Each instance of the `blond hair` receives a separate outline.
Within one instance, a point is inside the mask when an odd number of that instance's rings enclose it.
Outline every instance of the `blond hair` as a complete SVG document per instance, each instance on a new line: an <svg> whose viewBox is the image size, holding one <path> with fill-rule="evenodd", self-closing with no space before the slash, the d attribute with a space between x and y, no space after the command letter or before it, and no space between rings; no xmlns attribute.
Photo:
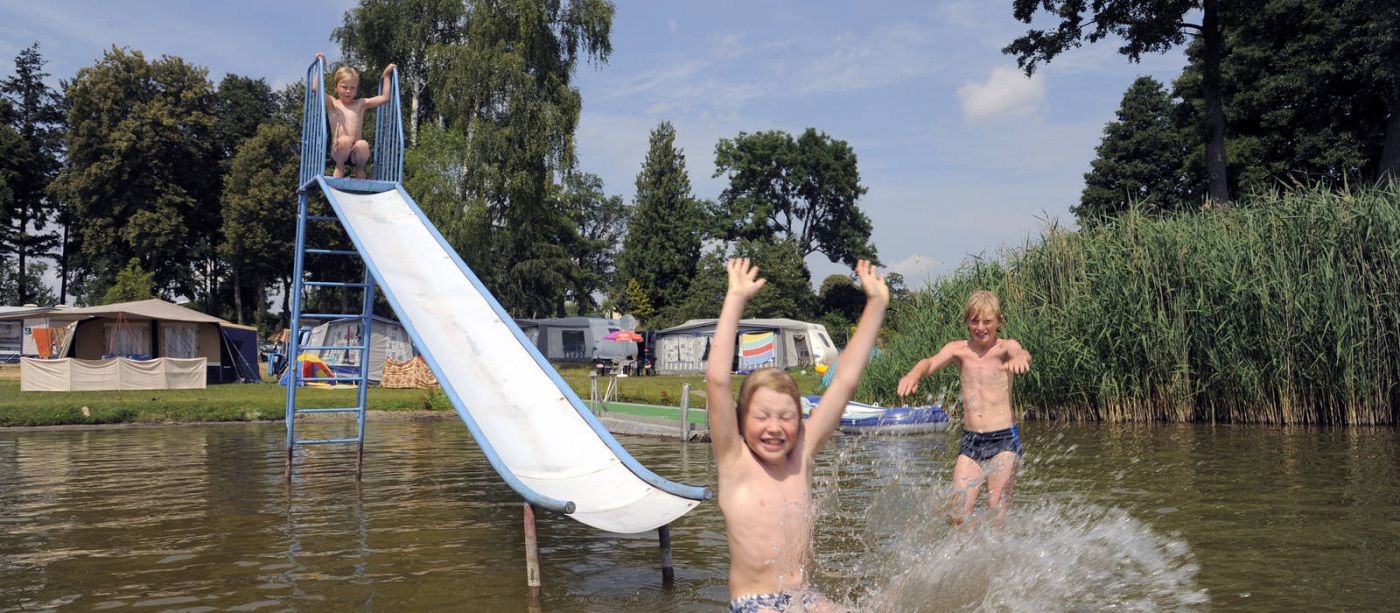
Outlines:
<svg viewBox="0 0 1400 613"><path fill-rule="evenodd" d="M800 393L795 380L787 373L781 369L769 367L756 370L746 377L740 386L738 402L736 408L742 432L742 424L746 417L749 403L757 389L764 388L791 397L796 408L801 408Z"/></svg>
<svg viewBox="0 0 1400 613"><path fill-rule="evenodd" d="M337 85L344 79L348 78L353 80L357 85L359 81L359 74L357 70L348 66L340 66L333 74L332 85Z"/></svg>
<svg viewBox="0 0 1400 613"><path fill-rule="evenodd" d="M968 299L965 307L964 322L972 321L974 317L986 315L1001 320L1003 316L997 296L992 292L985 290L977 290Z"/></svg>

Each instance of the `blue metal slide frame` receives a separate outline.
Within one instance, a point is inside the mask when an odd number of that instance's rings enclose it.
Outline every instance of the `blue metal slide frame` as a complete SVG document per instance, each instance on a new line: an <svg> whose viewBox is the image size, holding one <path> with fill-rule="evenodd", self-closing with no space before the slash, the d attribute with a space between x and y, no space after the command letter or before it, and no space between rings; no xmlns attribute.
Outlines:
<svg viewBox="0 0 1400 613"><path fill-rule="evenodd" d="M395 190L472 285L485 298L502 321L595 433L630 471L651 486L676 496L693 500L707 500L714 496L709 488L679 484L658 476L635 460L604 427L519 328L494 297L460 258L401 185L402 161L402 134L397 72L393 73L390 103L381 108L376 120L375 181L324 178L325 124L323 101L310 95L314 79L320 79L324 69L319 60L307 71L308 96L304 115L302 181L299 191L303 219L306 211L307 193L313 183L320 186L339 217L343 217L341 206L335 199L333 190L373 193ZM507 484L531 504L563 513L573 513L574 503L544 496L521 482L504 463L482 431L431 353L423 351L424 358L437 375L445 393L491 465ZM367 267L366 284L378 281L386 299L397 313L402 314L404 310L373 262L364 257L365 251L359 238L349 226L346 230ZM303 269L304 225L299 219L295 275L299 284ZM413 323L400 315L406 331L420 350L427 348ZM300 314L300 290L292 296L292 328L297 330ZM294 400L293 386L288 393L288 412L290 417ZM384 126L384 117L392 119L393 127ZM289 424L289 458L293 440ZM294 356L299 348L294 345L289 352ZM310 164L307 155L316 156ZM386 161L381 172L380 160Z"/></svg>

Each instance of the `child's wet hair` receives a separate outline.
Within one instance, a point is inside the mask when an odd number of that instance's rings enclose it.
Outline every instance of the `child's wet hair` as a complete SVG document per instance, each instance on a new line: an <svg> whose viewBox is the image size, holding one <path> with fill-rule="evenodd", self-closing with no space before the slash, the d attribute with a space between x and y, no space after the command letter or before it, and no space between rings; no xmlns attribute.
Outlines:
<svg viewBox="0 0 1400 613"><path fill-rule="evenodd" d="M332 84L337 85L344 79L349 79L358 85L359 79L359 74L357 70L349 66L340 66L333 74Z"/></svg>
<svg viewBox="0 0 1400 613"><path fill-rule="evenodd" d="M801 406L800 393L794 379L786 372L777 368L762 368L754 371L741 383L736 410L741 428L746 417L748 405L754 394L759 388L765 388L793 398L794 406L800 410Z"/></svg>
<svg viewBox="0 0 1400 613"><path fill-rule="evenodd" d="M972 321L974 317L986 315L999 319L1003 316L997 296L989 290L979 290L972 293L966 302L964 318L964 322Z"/></svg>

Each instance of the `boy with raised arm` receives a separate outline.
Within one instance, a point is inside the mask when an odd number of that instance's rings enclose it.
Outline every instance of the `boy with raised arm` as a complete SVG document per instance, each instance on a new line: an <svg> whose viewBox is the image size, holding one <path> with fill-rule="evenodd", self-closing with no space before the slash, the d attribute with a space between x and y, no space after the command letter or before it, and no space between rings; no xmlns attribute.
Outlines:
<svg viewBox="0 0 1400 613"><path fill-rule="evenodd" d="M963 523L972 513L984 482L987 487L989 508L995 511L996 521L1003 520L1009 507L1021 453L1021 445L1011 406L1013 376L1029 371L1031 356L1016 340L997 338L997 330L1004 320L997 297L989 291L981 290L970 295L965 307L965 323L968 329L968 339L949 342L934 355L919 361L898 383L897 392L902 397L917 392L920 380L953 363L959 368L964 410L962 439L953 474L954 501L948 521L952 526Z"/></svg>
<svg viewBox="0 0 1400 613"><path fill-rule="evenodd" d="M385 67L382 76L381 94L370 98L356 99L359 82L359 72L348 66L339 67L333 74L332 85L335 95L327 91L325 99L328 120L331 130L331 156L335 164L333 177L343 177L347 162L356 167L355 179L364 179L371 152L367 141L361 138L364 111L387 104L391 90L390 76L396 65L392 63ZM317 52L316 57L321 60L325 59L323 54Z"/></svg>
<svg viewBox="0 0 1400 613"><path fill-rule="evenodd" d="M889 291L883 276L877 276L875 266L862 259L855 268L868 302L842 357L844 367L837 372L810 418L804 424L796 382L784 371L773 368L760 369L749 375L740 387L737 405L731 393L730 373L739 322L746 304L766 283L747 259L733 259L727 263L728 288L712 344L706 373L709 425L718 472L718 500L725 520L730 561L729 581L732 613L796 610L831 610L836 607L809 589L805 575L810 560L814 518L810 483L814 458L834 432L856 388L875 341L889 300Z"/></svg>

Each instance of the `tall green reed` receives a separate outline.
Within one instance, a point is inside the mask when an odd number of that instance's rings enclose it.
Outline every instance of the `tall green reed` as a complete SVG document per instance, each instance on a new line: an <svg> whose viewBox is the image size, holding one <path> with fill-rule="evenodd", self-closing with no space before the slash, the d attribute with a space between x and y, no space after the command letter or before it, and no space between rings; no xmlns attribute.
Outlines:
<svg viewBox="0 0 1400 613"><path fill-rule="evenodd" d="M1159 218L1135 209L1103 227L1075 231L1051 224L1037 242L1005 253L999 261L972 260L890 314L887 350L869 366L860 394L863 398L893 403L896 382L917 360L932 354L947 341L966 338L962 303L974 289L991 289L1001 297L1007 320L1001 336L1017 339L1033 353L1032 371L1016 380L1018 408L1036 418L1106 421L1174 421L1359 424L1396 423L1400 359L1400 192L1394 184L1387 188L1299 189L1257 194L1234 206ZM950 368L924 382L921 390L957 389L956 369Z"/></svg>

